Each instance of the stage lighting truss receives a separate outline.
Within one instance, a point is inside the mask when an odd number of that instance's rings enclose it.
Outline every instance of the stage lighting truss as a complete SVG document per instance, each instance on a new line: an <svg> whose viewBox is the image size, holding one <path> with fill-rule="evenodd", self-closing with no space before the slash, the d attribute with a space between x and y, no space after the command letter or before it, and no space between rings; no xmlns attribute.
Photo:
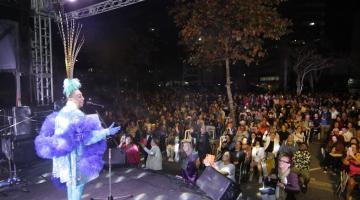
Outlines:
<svg viewBox="0 0 360 200"><path fill-rule="evenodd" d="M79 19L88 17L103 13L117 9L123 7L131 5L141 2L145 0L108 0L103 2L102 2L85 7L78 10L67 13L67 15L75 19Z"/></svg>
<svg viewBox="0 0 360 200"><path fill-rule="evenodd" d="M33 29L31 45L32 52L31 53L32 59L31 69L32 93L33 98L38 106L49 105L54 102L53 87L53 70L51 22L55 15L53 10L54 4L63 4L64 0L31 0L31 8L34 12L33 19ZM110 11L127 6L142 2L143 0L108 0L98 3L97 3L65 14L72 18L77 19L85 18Z"/></svg>

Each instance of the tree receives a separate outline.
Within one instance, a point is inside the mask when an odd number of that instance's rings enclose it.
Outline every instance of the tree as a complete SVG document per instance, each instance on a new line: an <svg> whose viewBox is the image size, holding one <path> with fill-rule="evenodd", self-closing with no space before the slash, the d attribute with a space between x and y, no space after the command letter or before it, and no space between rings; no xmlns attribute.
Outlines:
<svg viewBox="0 0 360 200"><path fill-rule="evenodd" d="M283 0L177 0L172 11L176 24L180 29L180 34L181 43L186 46L189 54L189 63L194 65L225 64L226 78L226 88L231 118L235 119L235 113L231 87L230 65L236 64L237 62L242 61L249 65L255 62L266 55L266 51L264 47L265 40L279 40L281 36L287 33L290 24L289 20L282 18L276 9Z"/></svg>
<svg viewBox="0 0 360 200"><path fill-rule="evenodd" d="M297 95L299 95L303 92L304 81L307 76L307 75L311 75L311 79L315 78L316 79L320 70L331 67L332 66L330 63L330 59L326 58L324 58L319 54L317 54L315 50L307 48L308 47L300 47L296 49L295 48L295 53L293 57L293 63L292 68L294 71L296 75L296 91Z"/></svg>

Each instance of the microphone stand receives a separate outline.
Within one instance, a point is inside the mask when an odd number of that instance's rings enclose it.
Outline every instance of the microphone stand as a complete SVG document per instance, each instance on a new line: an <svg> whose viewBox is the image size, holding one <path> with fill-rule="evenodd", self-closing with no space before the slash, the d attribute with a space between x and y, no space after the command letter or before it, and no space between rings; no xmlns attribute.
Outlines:
<svg viewBox="0 0 360 200"><path fill-rule="evenodd" d="M90 198L90 200L117 200L128 199L134 196L134 195L131 194L122 196L112 196L112 171L111 156L111 152L112 148L110 146L108 149L108 168L109 180L108 178L109 184L109 192L107 198ZM96 108L95 111L98 116L101 123L106 127L107 127L106 124L99 114Z"/></svg>

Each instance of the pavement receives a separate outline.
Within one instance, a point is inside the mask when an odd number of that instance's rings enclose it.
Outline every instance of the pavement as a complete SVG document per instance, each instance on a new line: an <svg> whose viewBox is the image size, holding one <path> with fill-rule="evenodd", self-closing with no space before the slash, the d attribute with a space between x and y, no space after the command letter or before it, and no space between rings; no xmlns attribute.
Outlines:
<svg viewBox="0 0 360 200"><path fill-rule="evenodd" d="M297 199L315 200L332 200L345 199L343 198L339 198L335 193L335 186L338 179L339 175L330 173L324 174L320 167L320 162L321 158L320 153L320 142L315 142L310 145L310 150L312 157L310 169L311 180L309 184L307 194L300 193L297 195ZM43 180L47 179L51 174L51 160L40 160L34 163L31 163L19 169L19 176L24 178L27 182L29 188L36 184L41 184ZM262 199L259 195L259 189L262 185L258 183L255 177L253 182L244 183L240 185L243 193L243 200L253 200ZM174 162L170 162L164 161L163 166L163 172L172 176L175 176L179 174L180 170L179 164ZM43 187L48 190L52 188L51 184L46 184L48 185ZM0 199L10 199L9 197L1 196L1 189L0 191ZM114 169L114 171L116 174L119 169ZM17 191L18 193L22 193L21 191ZM88 199L87 197L82 199ZM27 196L26 192L24 195Z"/></svg>

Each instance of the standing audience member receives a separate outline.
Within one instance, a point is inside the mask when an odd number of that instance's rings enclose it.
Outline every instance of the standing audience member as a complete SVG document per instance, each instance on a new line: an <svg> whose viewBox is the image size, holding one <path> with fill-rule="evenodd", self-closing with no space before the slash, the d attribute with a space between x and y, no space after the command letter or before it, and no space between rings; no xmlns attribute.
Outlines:
<svg viewBox="0 0 360 200"><path fill-rule="evenodd" d="M300 190L298 175L291 170L292 164L292 159L291 155L285 154L279 156L278 165L278 178L279 180L277 186L278 187L277 198L279 200L296 200L295 196Z"/></svg>
<svg viewBox="0 0 360 200"><path fill-rule="evenodd" d="M137 167L139 165L140 161L140 157L139 150L137 145L133 143L133 137L130 135L125 138L125 136L122 136L120 143L118 147L119 148L121 148L125 150L126 161L126 165L133 167Z"/></svg>
<svg viewBox="0 0 360 200"><path fill-rule="evenodd" d="M196 143L199 157L200 161L204 160L205 156L211 152L210 142L209 138L209 134L205 131L205 126L201 126L200 131L200 135L198 136L197 143Z"/></svg>
<svg viewBox="0 0 360 200"><path fill-rule="evenodd" d="M295 152L293 160L294 164L294 172L298 174L302 191L305 193L306 193L308 184L310 180L310 168L311 154L308 150L307 144L305 143L301 143L297 152Z"/></svg>
<svg viewBox="0 0 360 200"><path fill-rule="evenodd" d="M146 167L147 169L156 170L162 170L162 155L160 149L158 145L159 140L157 138L153 137L151 141L151 149L149 149L143 144L141 144L141 145L144 150L148 155L148 157L146 161Z"/></svg>
<svg viewBox="0 0 360 200"><path fill-rule="evenodd" d="M194 151L191 142L191 138L189 134L185 134L185 136L183 140L182 141L182 146L180 151L181 167L181 174L183 178L193 184L195 184L198 177L198 169L200 166L200 162L198 154Z"/></svg>

